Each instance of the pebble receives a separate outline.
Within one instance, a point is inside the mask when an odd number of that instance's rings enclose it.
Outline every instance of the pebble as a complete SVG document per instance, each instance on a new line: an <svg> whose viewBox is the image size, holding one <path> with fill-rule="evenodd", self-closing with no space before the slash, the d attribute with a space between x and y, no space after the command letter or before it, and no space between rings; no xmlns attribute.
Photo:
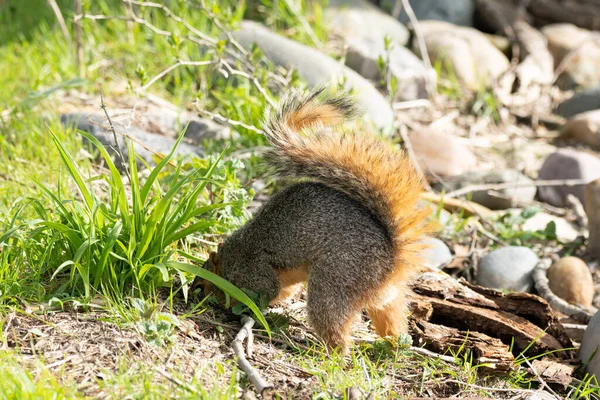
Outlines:
<svg viewBox="0 0 600 400"><path fill-rule="evenodd" d="M600 178L600 158L590 154L570 149L561 149L549 155L544 162L539 172L538 180L553 180L582 179L588 182ZM561 207L567 206L566 198L568 194L574 194L583 204L584 200L584 189L585 185L577 185L575 186L544 186L538 188L538 194L541 200L554 206Z"/></svg>
<svg viewBox="0 0 600 400"><path fill-rule="evenodd" d="M600 85L595 87L586 89L573 95L572 97L562 102L557 108L556 113L566 118L570 118L577 114L597 109L600 109Z"/></svg>
<svg viewBox="0 0 600 400"><path fill-rule="evenodd" d="M454 259L447 245L439 239L430 237L422 241L429 246L422 254L424 264L429 267L434 268L439 268Z"/></svg>
<svg viewBox="0 0 600 400"><path fill-rule="evenodd" d="M587 307L591 306L594 296L594 283L591 272L589 268L584 261L576 257L566 257L561 259L552 265L547 272L547 276L549 281L549 286L553 293L571 304Z"/></svg>
<svg viewBox="0 0 600 400"><path fill-rule="evenodd" d="M486 184L497 184L506 183L531 184L531 186L516 187L496 190L506 197L495 196L491 194L486 190L472 192L470 200L480 204L488 208L497 210L510 208L516 206L515 200L519 200L528 202L534 199L536 192L534 181L515 170L508 169L506 170L498 170L476 171L466 173L444 179L444 185L440 184L436 185L436 189L441 190L445 187L449 190L457 190L471 185Z"/></svg>
<svg viewBox="0 0 600 400"><path fill-rule="evenodd" d="M564 90L573 89L577 87L590 87L600 84L600 44L594 38L595 32L580 28L572 24L564 23L547 25L541 30L547 39L548 43L548 47L558 67L568 54L570 58L564 70L559 77L556 82L559 87Z"/></svg>
<svg viewBox="0 0 600 400"><path fill-rule="evenodd" d="M578 355L580 360L584 363L587 363L586 368L587 373L596 377L596 379L600 380L600 311L595 313L595 314L589 323L582 340ZM594 353L595 353L595 357L591 358Z"/></svg>
<svg viewBox="0 0 600 400"><path fill-rule="evenodd" d="M596 148L600 148L600 109L598 109L578 114L577 114L568 121L563 128L563 135L574 138L580 142Z"/></svg>
<svg viewBox="0 0 600 400"><path fill-rule="evenodd" d="M410 140L418 162L424 172L428 172L444 177L461 174L465 172L474 170L477 164L477 160L470 148L457 138L446 133L436 131L429 128L423 128L419 130L411 131L408 135Z"/></svg>
<svg viewBox="0 0 600 400"><path fill-rule="evenodd" d="M453 75L468 88L474 90L480 89L482 84L486 84L497 78L509 68L510 63L506 55L496 48L484 34L473 28L462 27L441 21L421 21L420 26L432 64L441 61L450 64ZM416 54L421 55L417 39L413 37L412 44L412 49Z"/></svg>
<svg viewBox="0 0 600 400"><path fill-rule="evenodd" d="M232 33L233 37L243 46L249 50L255 43L273 63L288 69L294 68L300 77L305 80L310 87L326 85L330 86L343 81L347 90L351 89L358 94L358 103L365 111L367 115L376 127L387 133L391 133L393 121L393 112L389 103L381 93L367 80L351 69L341 64L332 58L316 49L304 45L279 35L258 23L246 20L241 23L238 31Z"/></svg>
<svg viewBox="0 0 600 400"><path fill-rule="evenodd" d="M533 286L532 273L538 262L538 256L530 249L525 247L515 246L509 246L492 251L481 259L478 268L477 279L477 283L482 286L502 290L518 292L530 292Z"/></svg>

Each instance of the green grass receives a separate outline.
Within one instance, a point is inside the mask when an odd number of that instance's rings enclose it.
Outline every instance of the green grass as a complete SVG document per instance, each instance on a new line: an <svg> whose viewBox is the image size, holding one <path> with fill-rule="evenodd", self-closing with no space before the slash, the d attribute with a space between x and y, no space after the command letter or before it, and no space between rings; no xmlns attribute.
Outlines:
<svg viewBox="0 0 600 400"><path fill-rule="evenodd" d="M257 48L245 55L227 46L224 30L234 29L244 17L258 19L280 33L316 48L327 40L327 29L323 22L323 2L285 0L165 1L169 11L145 3L132 5L137 21L123 21L131 16L127 3L119 0L82 1L86 15L109 19L82 19L82 69L78 64L74 43L73 0L58 0L69 29L70 39L65 38L46 0L0 0L0 187L0 399L54 399L85 398L87 389L63 367L48 367L37 354L27 357L9 349L12 328L6 323L8 315L34 315L42 320L51 312L66 310L98 310L104 319L126 329L134 329L157 351L168 351L181 342L177 335L181 322L208 311L211 300L199 299L189 286L194 276L207 279L241 302L232 312L249 311L266 326L258 307L247 294L199 267L219 238L245 222L254 179L268 180L256 156L239 160L235 155L265 144L260 133L237 125L238 139L204 142L207 158L156 157L156 165L141 173L131 146L127 176L120 173L104 148L90 136L59 124L57 113L66 102L77 103L69 93L83 93L96 97L102 89L109 107L118 96L142 99L148 91L184 108L194 101L198 107L257 128L265 106L291 86L303 86L299 79L269 64ZM416 354L382 340L369 345L355 346L350 359L326 355L320 344L308 343L313 350L305 351L298 346L285 357L315 378L318 385L311 389L315 398L341 398L346 387L356 386L380 399L396 392L427 395L430 386L451 379L469 384L497 384L480 378L478 367L460 353L452 365ZM248 382L230 361L215 364L211 372L201 367L191 376L171 369L168 378L158 377L154 365L121 358L116 369L108 369L92 379L93 390L110 394L110 398L196 398L221 399L238 397ZM472 112L487 115L495 111L495 100L482 92L472 105ZM501 220L495 228L505 240L520 240L511 220ZM582 398L599 391L590 378L582 379L576 392ZM509 377L511 387L527 387L530 383L524 373ZM187 61L211 65L181 65L155 80L166 68ZM449 98L463 93L451 78ZM464 392L482 395L494 394L465 386ZM288 333L269 318L272 331ZM205 376L210 373L220 385L207 384ZM83 148L82 135L92 144ZM229 59L229 68L217 63ZM168 16L170 11L187 22ZM199 46L205 35L210 43ZM220 326L213 335L224 334ZM457 231L468 222L461 220Z"/></svg>

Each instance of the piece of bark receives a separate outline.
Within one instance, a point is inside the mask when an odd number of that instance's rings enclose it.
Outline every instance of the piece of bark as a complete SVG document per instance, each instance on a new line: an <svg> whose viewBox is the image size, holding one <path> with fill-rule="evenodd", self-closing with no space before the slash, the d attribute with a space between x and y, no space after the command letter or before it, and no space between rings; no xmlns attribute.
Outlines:
<svg viewBox="0 0 600 400"><path fill-rule="evenodd" d="M509 350L509 346L505 344L500 340L478 332L468 331L462 331L458 329L436 324L420 320L422 321L416 321L412 328L414 333L418 338L417 344L439 353L443 353L450 349L456 352L462 349L466 349L470 350L476 361L480 364L486 364L483 368L500 373L505 373L511 370L514 362L514 356Z"/></svg>
<svg viewBox="0 0 600 400"><path fill-rule="evenodd" d="M514 355L523 352L529 356L560 350L573 347L571 341L547 303L535 295L518 293L505 295L497 291L463 283L455 280L443 272L430 270L416 278L411 285L413 292L409 298L414 312L411 318L414 324L425 322L444 327L481 334L500 340L507 346L512 344ZM556 354L557 357L570 358L574 356L570 351L562 351ZM421 331L416 330L413 339L427 341L427 337L418 337Z"/></svg>
<svg viewBox="0 0 600 400"><path fill-rule="evenodd" d="M539 296L527 293L522 293L518 292L505 294L495 290L471 284L462 279L461 282L483 296L492 301L501 309L508 312L513 313L526 319L533 323L541 329L546 329L548 333L555 337L565 348L573 346L569 336L548 302Z"/></svg>
<svg viewBox="0 0 600 400"><path fill-rule="evenodd" d="M588 242L588 252L597 259L600 259L600 179L588 183L585 187L584 198L584 208L588 218L589 237Z"/></svg>
<svg viewBox="0 0 600 400"><path fill-rule="evenodd" d="M535 370L546 383L560 386L563 390L566 389L573 380L573 374L577 367L577 365L562 363L547 359L545 360L533 360L532 365Z"/></svg>

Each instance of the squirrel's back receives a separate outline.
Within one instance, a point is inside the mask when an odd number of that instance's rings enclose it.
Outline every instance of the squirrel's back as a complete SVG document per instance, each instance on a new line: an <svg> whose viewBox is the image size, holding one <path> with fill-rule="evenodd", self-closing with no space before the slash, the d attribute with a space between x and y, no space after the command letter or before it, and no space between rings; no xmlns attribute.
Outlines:
<svg viewBox="0 0 600 400"><path fill-rule="evenodd" d="M355 116L357 112L355 104L350 97L342 95L325 95L322 89L307 94L295 93L284 99L278 109L268 112L264 126L265 134L271 145L266 158L280 176L296 178L307 178L319 181L332 188L343 192L364 206L376 216L387 230L392 240L398 266L413 270L423 247L421 240L427 229L425 222L429 210L417 206L424 183L404 151L397 151L368 133L331 132L331 128L339 125Z"/></svg>

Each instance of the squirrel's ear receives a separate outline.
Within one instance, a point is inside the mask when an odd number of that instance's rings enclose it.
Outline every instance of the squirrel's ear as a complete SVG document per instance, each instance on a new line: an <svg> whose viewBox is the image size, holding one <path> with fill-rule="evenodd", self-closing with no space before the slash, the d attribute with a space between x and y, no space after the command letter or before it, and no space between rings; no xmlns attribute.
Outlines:
<svg viewBox="0 0 600 400"><path fill-rule="evenodd" d="M221 250L222 246L223 248L224 243L220 242L222 243L218 243L218 250Z"/></svg>

